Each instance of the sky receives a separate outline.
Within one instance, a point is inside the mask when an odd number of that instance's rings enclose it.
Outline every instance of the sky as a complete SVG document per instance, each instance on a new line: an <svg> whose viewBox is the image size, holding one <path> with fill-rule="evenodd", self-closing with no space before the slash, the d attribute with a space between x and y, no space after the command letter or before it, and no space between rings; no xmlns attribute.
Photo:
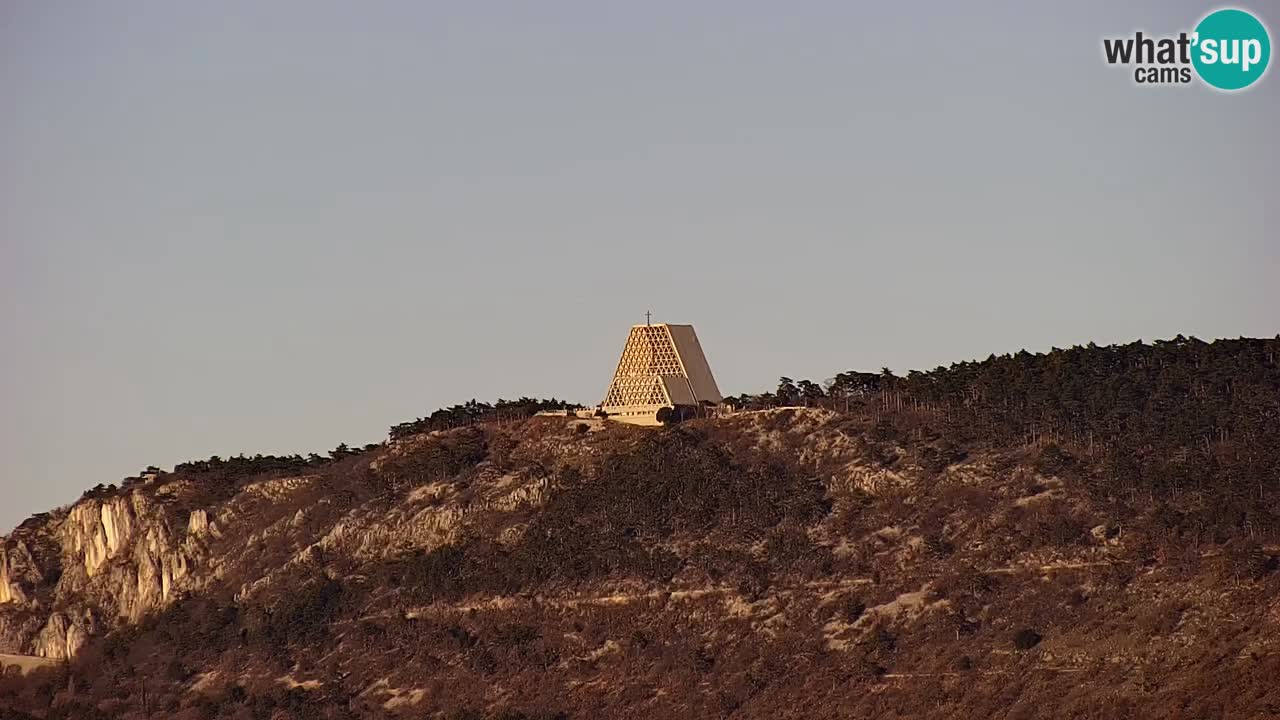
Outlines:
<svg viewBox="0 0 1280 720"><path fill-rule="evenodd" d="M1143 87L1102 59L1101 38L1188 30L1215 5L1189 2L969 3L665 2L58 2L8 0L0 5L0 530L152 465L243 453L303 453L382 440L388 426L470 398L554 396L594 405L603 395L629 327L652 310L655 322L694 323L724 393L766 391L783 375L820 380L843 370L923 369L998 353L1171 337L1275 336L1280 329L1279 77L1273 68L1253 89L1228 95L1200 85ZM1247 4L1273 29L1280 28L1280 2Z"/></svg>

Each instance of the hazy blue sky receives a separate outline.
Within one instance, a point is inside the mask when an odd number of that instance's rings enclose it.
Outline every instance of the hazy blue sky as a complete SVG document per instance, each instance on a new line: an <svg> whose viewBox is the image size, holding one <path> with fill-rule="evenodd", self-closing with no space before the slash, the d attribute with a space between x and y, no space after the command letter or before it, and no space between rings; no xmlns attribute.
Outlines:
<svg viewBox="0 0 1280 720"><path fill-rule="evenodd" d="M802 3L56 2L5 0L0 11L0 529L142 468L219 454L315 451L383 439L387 426L461 400L526 394L598 402L629 327L651 308L657 321L694 322L725 393L766 390L782 375L822 379L844 369L921 368L1008 351L1174 336L1273 336L1280 330L1279 78L1273 68L1257 88L1231 96L1200 87L1135 87L1130 71L1102 63L1101 37L1189 29L1214 3ZM1277 32L1280 3L1250 6Z"/></svg>

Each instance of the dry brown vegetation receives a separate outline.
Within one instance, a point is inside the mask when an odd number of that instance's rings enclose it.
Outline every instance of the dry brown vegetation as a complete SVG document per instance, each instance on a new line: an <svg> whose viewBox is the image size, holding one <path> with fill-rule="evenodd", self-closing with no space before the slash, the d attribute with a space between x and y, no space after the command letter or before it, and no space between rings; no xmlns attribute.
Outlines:
<svg viewBox="0 0 1280 720"><path fill-rule="evenodd" d="M1217 503L1212 484L1160 474L1166 458L1139 458L1138 476L1119 490L1104 481L1117 471L1115 455L1067 438L994 439L961 427L948 407L896 406L874 399L840 410L770 410L656 430L613 426L581 433L572 421L536 419L417 435L307 468L309 481L267 503L247 504L241 496L282 473L239 476L214 494L193 474L171 477L174 513L233 502L251 526L288 526L236 560L217 582L144 619L97 637L67 666L0 678L0 716L19 718L704 718L894 717L899 718L1266 718L1280 716L1279 579L1275 527L1248 496ZM1203 450L1197 463L1247 462L1263 499L1275 497L1277 474L1236 442ZM210 551L228 555L245 539L226 536Z"/></svg>

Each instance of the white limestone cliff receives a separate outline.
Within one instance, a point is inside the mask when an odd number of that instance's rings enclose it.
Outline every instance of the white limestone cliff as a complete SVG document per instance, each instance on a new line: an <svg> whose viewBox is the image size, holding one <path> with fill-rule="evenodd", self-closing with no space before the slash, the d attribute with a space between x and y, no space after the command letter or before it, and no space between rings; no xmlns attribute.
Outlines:
<svg viewBox="0 0 1280 720"><path fill-rule="evenodd" d="M100 623L94 619L135 621L175 600L193 581L193 570L202 549L200 537L212 530L205 511L194 511L177 532L171 528L165 508L149 493L135 489L105 498L85 498L63 515L49 518L43 525L16 531L0 551L0 612L7 608L25 617L36 617L38 624L9 622L0 623L0 650L61 659L74 654Z"/></svg>

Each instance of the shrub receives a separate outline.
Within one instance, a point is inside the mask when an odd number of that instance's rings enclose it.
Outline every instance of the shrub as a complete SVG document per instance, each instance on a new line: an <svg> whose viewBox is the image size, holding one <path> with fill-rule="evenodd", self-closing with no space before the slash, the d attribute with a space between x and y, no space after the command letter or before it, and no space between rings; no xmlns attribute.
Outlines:
<svg viewBox="0 0 1280 720"><path fill-rule="evenodd" d="M859 597L850 597L845 600L842 606L842 613L846 622L851 623L855 622L862 617L866 609L865 603Z"/></svg>
<svg viewBox="0 0 1280 720"><path fill-rule="evenodd" d="M1037 646L1042 640L1042 636L1035 630L1028 628L1023 628L1014 633L1013 640L1013 644L1015 648L1021 651L1027 651Z"/></svg>

